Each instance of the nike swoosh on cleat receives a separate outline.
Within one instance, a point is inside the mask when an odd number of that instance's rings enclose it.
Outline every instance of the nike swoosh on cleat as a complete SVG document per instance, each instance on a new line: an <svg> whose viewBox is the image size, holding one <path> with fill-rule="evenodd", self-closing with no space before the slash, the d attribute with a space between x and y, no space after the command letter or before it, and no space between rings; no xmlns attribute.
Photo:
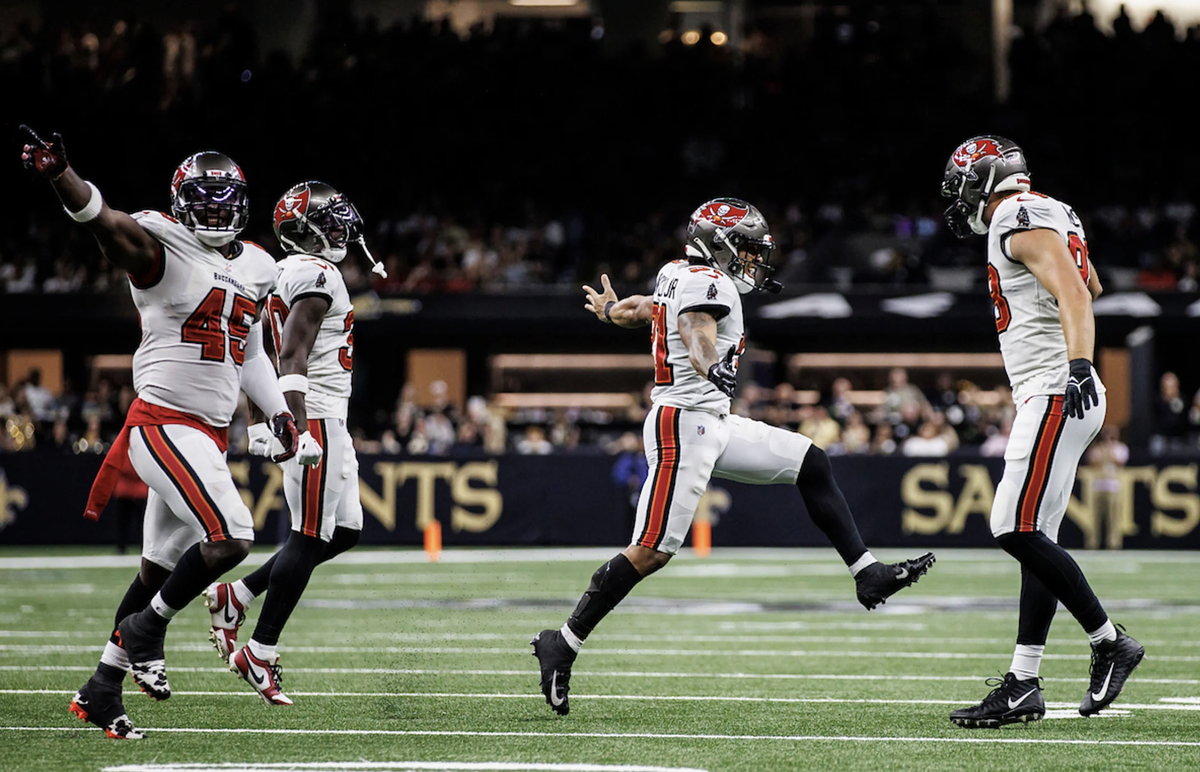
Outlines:
<svg viewBox="0 0 1200 772"><path fill-rule="evenodd" d="M1018 699L1014 700L1010 698L1008 701L1008 705L1009 709L1014 709L1020 705L1030 696L1036 693L1038 691L1036 688L1023 695Z"/></svg>
<svg viewBox="0 0 1200 772"><path fill-rule="evenodd" d="M907 568L900 567L896 577L899 580L904 580L908 578L909 572Z"/></svg>
<svg viewBox="0 0 1200 772"><path fill-rule="evenodd" d="M1091 696L1094 700L1099 701L1103 699L1107 692L1115 664L1116 663L1110 664L1110 668L1102 687L1098 693L1093 693Z"/></svg>
<svg viewBox="0 0 1200 772"><path fill-rule="evenodd" d="M553 707L560 707L566 699L559 697L557 689L557 671L554 671L552 678L552 682L550 692L550 701Z"/></svg>
<svg viewBox="0 0 1200 772"><path fill-rule="evenodd" d="M248 671L254 682L255 683L260 685L266 682L265 676L260 676L258 673L251 660L247 658Z"/></svg>
<svg viewBox="0 0 1200 772"><path fill-rule="evenodd" d="M229 624L234 624L237 620L237 615L231 615L228 606L223 608L224 617L224 621Z"/></svg>

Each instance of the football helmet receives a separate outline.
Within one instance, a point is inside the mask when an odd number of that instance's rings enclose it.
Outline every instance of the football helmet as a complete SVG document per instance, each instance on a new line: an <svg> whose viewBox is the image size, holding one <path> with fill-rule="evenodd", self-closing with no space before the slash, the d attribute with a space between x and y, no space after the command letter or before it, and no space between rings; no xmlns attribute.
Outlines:
<svg viewBox="0 0 1200 772"><path fill-rule="evenodd" d="M327 184L317 181L306 181L293 186L277 201L274 214L274 231L282 246L290 253L299 252L321 257L332 262L340 262L346 255L348 242L362 240L363 221L354 205L342 194Z"/></svg>
<svg viewBox="0 0 1200 772"><path fill-rule="evenodd" d="M959 238L967 238L972 232L983 236L989 230L983 220L983 214L990 196L996 192L1030 190L1030 177L1024 153L1013 141L997 135L980 135L969 139L958 146L947 163L941 188L941 195L953 202L943 215L952 232Z"/></svg>
<svg viewBox="0 0 1200 772"><path fill-rule="evenodd" d="M191 230L202 243L215 248L231 243L246 224L249 217L249 203L245 177L240 167L229 156L213 151L202 151L187 158L176 169L171 184L171 210L175 218Z"/></svg>
<svg viewBox="0 0 1200 772"><path fill-rule="evenodd" d="M768 264L775 245L767 223L761 212L744 200L733 198L717 198L703 204L692 214L687 231L685 251L690 259L702 261L724 272L733 279L739 293L744 294L756 289L778 293L783 285L769 277L776 267Z"/></svg>

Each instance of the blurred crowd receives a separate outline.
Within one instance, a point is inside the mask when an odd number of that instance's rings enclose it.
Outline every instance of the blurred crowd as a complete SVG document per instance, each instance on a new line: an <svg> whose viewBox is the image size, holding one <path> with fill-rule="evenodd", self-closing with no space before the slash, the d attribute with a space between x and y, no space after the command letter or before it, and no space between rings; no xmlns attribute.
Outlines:
<svg viewBox="0 0 1200 772"><path fill-rule="evenodd" d="M742 50L713 45L706 34L690 47L668 32L655 49L608 50L600 19L501 21L460 38L443 22L378 23L350 16L345 4L325 4L302 56L262 51L253 25L233 7L211 18L159 29L131 20L103 26L0 21L0 84L43 130L63 130L71 156L120 209L166 208L167 176L189 151L216 146L237 158L248 172L255 217L247 236L267 245L273 197L301 177L323 177L348 193L368 220L372 250L389 267L388 279L373 277L354 256L345 265L351 289L387 295L488 291L568 283L604 270L633 284L649 281L661 263L677 256L685 217L706 197L735 194L754 200L773 224L784 283L938 283L957 270L957 284L984 285L982 241L958 242L942 226L937 188L946 157L957 142L982 127L1008 134L1025 146L1038 188L1073 204L1086 223L1092 257L1112 288L1195 291L1200 250L1195 204L1200 159L1182 139L1189 131L1177 94L1200 92L1200 27L1181 32L1161 13L1138 33L1123 14L1104 35L1087 12L1016 32L1011 50L1012 95L1005 105L991 101L986 62L966 47L961 34L929 3L853 7L847 14L822 9L805 36L786 25L748 25ZM0 223L0 284L8 294L125 290L121 275L107 268L84 230L68 226L50 194L8 189L13 215ZM322 118L302 132L281 121L280 93L289 109ZM340 151L352 129L355 160ZM705 120L677 120L699 110Z"/></svg>

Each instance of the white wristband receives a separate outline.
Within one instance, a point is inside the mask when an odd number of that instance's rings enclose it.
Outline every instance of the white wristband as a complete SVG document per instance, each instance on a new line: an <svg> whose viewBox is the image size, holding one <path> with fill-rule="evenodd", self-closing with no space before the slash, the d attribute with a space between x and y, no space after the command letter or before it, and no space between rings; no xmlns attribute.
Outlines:
<svg viewBox="0 0 1200 772"><path fill-rule="evenodd" d="M84 181L90 190L90 197L86 205L80 210L76 212L72 212L64 207L64 211L75 221L81 223L86 223L91 221L98 217L103 206L103 199L99 191L95 185L89 181Z"/></svg>
<svg viewBox="0 0 1200 772"><path fill-rule="evenodd" d="M309 386L307 376L293 373L280 376L278 379L278 384L281 391L286 392L297 392L301 394L307 394Z"/></svg>

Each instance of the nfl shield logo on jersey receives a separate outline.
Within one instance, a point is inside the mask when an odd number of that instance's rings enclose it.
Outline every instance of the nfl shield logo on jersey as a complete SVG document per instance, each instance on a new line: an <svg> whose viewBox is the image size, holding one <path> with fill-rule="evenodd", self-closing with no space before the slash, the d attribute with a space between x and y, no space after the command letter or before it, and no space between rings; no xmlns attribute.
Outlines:
<svg viewBox="0 0 1200 772"><path fill-rule="evenodd" d="M713 300L717 298L718 294L718 290L716 284L712 282L707 290L706 296L707 300Z"/></svg>

